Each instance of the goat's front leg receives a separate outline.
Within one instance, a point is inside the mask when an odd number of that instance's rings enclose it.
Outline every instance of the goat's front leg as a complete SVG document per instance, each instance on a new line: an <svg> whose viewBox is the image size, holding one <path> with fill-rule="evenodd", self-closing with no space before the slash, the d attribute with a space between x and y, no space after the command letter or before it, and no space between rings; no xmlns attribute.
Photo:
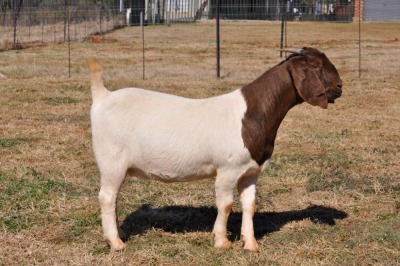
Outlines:
<svg viewBox="0 0 400 266"><path fill-rule="evenodd" d="M239 180L238 185L238 190L240 195L240 199L242 206L243 217L242 218L241 236L244 243L244 249L249 251L258 252L258 245L255 239L254 234L253 218L255 211L255 201L256 187L256 183L258 179L258 175L254 177L243 177Z"/></svg>
<svg viewBox="0 0 400 266"><path fill-rule="evenodd" d="M233 201L233 190L236 184L235 180L227 175L223 174L219 174L216 179L215 185L216 197L216 203L218 210L218 212L213 231L214 237L214 248L228 249L232 247L232 243L228 240L227 235L227 223L230 212L232 207Z"/></svg>

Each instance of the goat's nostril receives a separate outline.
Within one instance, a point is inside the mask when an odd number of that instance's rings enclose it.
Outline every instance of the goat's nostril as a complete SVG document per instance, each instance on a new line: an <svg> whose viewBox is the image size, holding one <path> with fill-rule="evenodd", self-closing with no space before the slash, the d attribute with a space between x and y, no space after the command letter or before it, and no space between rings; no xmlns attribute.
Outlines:
<svg viewBox="0 0 400 266"><path fill-rule="evenodd" d="M342 84L338 84L337 87L341 89L342 88Z"/></svg>

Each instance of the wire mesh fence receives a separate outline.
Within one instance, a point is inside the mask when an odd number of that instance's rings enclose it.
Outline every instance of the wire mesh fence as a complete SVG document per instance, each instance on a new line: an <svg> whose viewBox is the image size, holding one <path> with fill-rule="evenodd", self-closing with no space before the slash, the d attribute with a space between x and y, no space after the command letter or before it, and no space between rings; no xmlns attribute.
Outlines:
<svg viewBox="0 0 400 266"><path fill-rule="evenodd" d="M0 17L1 24L0 29L0 50L13 49L18 49L41 44L57 43L85 38L93 34L106 32L125 25L124 15L115 7L96 4L90 4L86 1L77 1L73 3L70 1L17 1L3 1L1 6Z"/></svg>
<svg viewBox="0 0 400 266"><path fill-rule="evenodd" d="M100 34L127 25L140 25L140 14L144 13L144 24L166 24L184 22L194 22L201 19L216 19L216 0L131 0L117 1L109 0L93 1L71 0L55 0L51 1L39 0L0 0L0 50L16 49L43 44L64 42L68 40L79 40L94 34ZM284 15L286 20L329 21L352 21L354 13L354 2L347 0L290 0L286 1L278 0L219 0L220 8L220 18L225 19L270 20L280 20Z"/></svg>
<svg viewBox="0 0 400 266"><path fill-rule="evenodd" d="M58 50L56 57L63 59L71 76L71 47L82 47L79 43L107 43L118 42L111 33L115 29L126 26L140 24L140 14L143 14L144 24L150 25L202 21L214 21L216 10L215 6L216 0L136 0L120 2L116 1L81 1L77 0L41 1L31 0L27 1L3 0L0 4L0 51L13 49L17 50L33 46L58 44L48 49ZM322 35L333 45L341 40L339 35L347 34L345 42L355 43L358 50L354 50L353 58L359 58L358 74L368 60L360 49L371 49L376 44L368 42L363 45L361 36L364 29L357 23L329 23L333 22L349 22L356 18L363 17L363 13L358 13L356 2L350 1L325 1L321 0L301 1L255 0L251 2L240 0L221 0L220 19L227 21L237 19L273 21L276 32L267 34L273 34L276 41L275 48L279 49L280 30L281 26L280 20L284 18L290 23L285 26L285 46L293 44L294 36L296 39L295 44L307 43L309 35L315 33L306 31L302 33L292 30L291 21L296 25L297 30L301 28L304 21L317 21L336 26L344 24L351 26L352 33L338 32L333 32L328 35ZM124 31L133 34L125 37L127 43L138 39L142 43L142 35L136 26ZM398 44L400 31L387 33L391 39L386 41ZM79 55L73 51L72 56L72 66ZM138 54L142 52L142 46L134 51ZM315 24L314 30L318 31L319 22ZM250 26L250 32L245 32L250 35L242 38L248 38L252 34ZM340 8L330 5L332 3L338 4ZM389 16L381 20L391 20ZM159 35L164 39L169 37ZM211 44L216 39L210 39ZM315 40L309 44L313 45Z"/></svg>

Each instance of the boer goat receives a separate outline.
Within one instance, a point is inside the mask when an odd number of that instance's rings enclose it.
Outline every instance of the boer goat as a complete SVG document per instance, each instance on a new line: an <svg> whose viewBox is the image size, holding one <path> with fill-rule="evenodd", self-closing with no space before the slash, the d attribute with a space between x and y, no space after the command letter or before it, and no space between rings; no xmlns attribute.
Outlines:
<svg viewBox="0 0 400 266"><path fill-rule="evenodd" d="M88 63L91 74L91 87L93 102L91 109L91 121L94 152L101 176L101 187L99 195L103 231L113 250L121 250L126 246L120 237L123 233L117 225L116 210L117 195L126 176L166 182L190 181L215 177L215 191L218 213L213 230L215 248L229 249L232 243L227 238L227 222L233 201L233 189L238 188L243 213L241 231L245 250L258 251L258 246L254 236L253 217L255 210L255 193L258 176L267 165L272 154L276 135L283 118L292 107L303 102L326 109L329 103L333 103L342 93L342 81L335 67L322 52L312 48L304 48L296 52L249 84L224 95L203 99L192 99L136 88L127 88L111 92L104 87L102 80L102 68L95 59L89 59Z"/></svg>

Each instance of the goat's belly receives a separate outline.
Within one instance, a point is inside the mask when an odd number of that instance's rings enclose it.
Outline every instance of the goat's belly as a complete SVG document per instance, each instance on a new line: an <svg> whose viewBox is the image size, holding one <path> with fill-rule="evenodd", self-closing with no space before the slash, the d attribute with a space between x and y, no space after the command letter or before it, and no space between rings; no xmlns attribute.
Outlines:
<svg viewBox="0 0 400 266"><path fill-rule="evenodd" d="M153 169L145 170L138 168L132 168L128 169L127 174L128 176L140 179L154 180L168 183L175 182L186 182L215 177L216 175L216 169L213 165L209 164L210 165L205 165L197 167L197 168L190 171L186 168L185 171L173 171L169 170Z"/></svg>

